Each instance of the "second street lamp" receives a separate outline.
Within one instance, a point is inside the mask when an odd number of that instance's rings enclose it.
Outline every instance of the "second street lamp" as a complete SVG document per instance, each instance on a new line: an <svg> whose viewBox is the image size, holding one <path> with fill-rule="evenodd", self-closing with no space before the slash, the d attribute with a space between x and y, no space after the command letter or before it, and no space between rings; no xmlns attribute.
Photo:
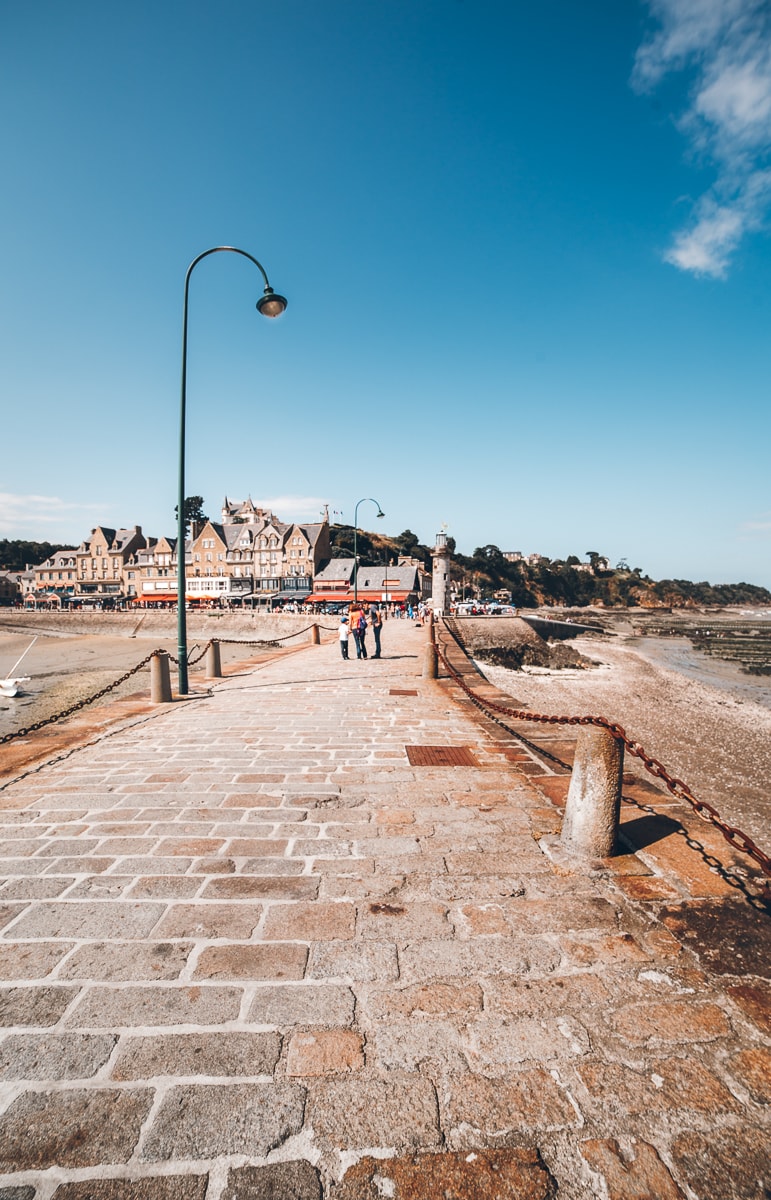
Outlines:
<svg viewBox="0 0 771 1200"><path fill-rule="evenodd" d="M245 257L259 269L264 281L264 291L256 306L261 315L271 318L279 317L287 307L286 299L274 292L270 286L266 272L258 260L245 251L232 246L218 246L205 251L192 261L185 276L184 295L179 457L177 524L177 596L178 626L178 690L180 694L188 694L188 661L186 615L186 561L185 478L185 445L188 303L190 275L200 261L209 255L220 252L232 252Z"/></svg>
<svg viewBox="0 0 771 1200"><path fill-rule="evenodd" d="M358 563L357 550L358 508L361 503L366 502L370 502L376 505L378 511L376 515L378 519L382 519L385 515L378 501L371 498L363 498L358 501L355 507L354 530L354 603L358 602Z"/></svg>

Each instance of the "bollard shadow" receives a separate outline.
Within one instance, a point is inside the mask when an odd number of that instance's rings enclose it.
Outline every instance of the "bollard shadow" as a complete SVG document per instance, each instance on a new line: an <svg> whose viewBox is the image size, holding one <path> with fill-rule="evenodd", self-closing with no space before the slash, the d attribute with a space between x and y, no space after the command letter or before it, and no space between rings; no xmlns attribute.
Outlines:
<svg viewBox="0 0 771 1200"><path fill-rule="evenodd" d="M635 852L663 840L673 834L678 833L682 834L686 832L680 822L670 817L660 814L648 814L624 823L619 829L619 834L625 843Z"/></svg>
<svg viewBox="0 0 771 1200"><path fill-rule="evenodd" d="M767 896L759 895L752 889L759 885L763 889L764 881L746 881L746 868L733 869L722 862L680 822L657 812L647 805L630 797L622 796L622 801L648 814L619 826L619 841L633 853L672 834L682 837L689 848L699 855L704 863L731 887L742 894L751 907L771 917L771 903Z"/></svg>

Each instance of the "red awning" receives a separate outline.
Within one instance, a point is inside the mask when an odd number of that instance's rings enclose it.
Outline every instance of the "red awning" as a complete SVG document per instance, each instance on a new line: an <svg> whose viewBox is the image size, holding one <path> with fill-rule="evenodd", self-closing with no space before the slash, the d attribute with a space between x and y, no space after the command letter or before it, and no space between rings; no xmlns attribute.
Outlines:
<svg viewBox="0 0 771 1200"><path fill-rule="evenodd" d="M358 588L358 602L370 602L383 603L383 595L388 595L388 602L396 602L400 603L406 601L410 593L406 591L386 591L382 589L375 590ZM305 599L306 603L346 602L353 603L355 595L351 592L325 592L312 594Z"/></svg>
<svg viewBox="0 0 771 1200"><path fill-rule="evenodd" d="M321 603L330 602L353 601L353 591L329 591L310 595L304 598L304 602L309 603Z"/></svg>
<svg viewBox="0 0 771 1200"><path fill-rule="evenodd" d="M177 602L177 592L171 593L144 593L133 597L132 602L136 603L141 602ZM187 601L193 598L187 595Z"/></svg>

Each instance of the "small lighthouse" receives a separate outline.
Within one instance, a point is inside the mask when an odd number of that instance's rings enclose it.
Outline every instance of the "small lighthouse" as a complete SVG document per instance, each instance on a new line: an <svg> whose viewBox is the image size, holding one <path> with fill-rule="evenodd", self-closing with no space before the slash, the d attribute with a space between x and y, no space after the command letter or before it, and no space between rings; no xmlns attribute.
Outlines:
<svg viewBox="0 0 771 1200"><path fill-rule="evenodd" d="M449 612L450 604L450 570L449 553L447 545L447 534L442 531L437 533L435 545L431 552L433 561L432 576L432 591L430 605L436 615L441 615Z"/></svg>

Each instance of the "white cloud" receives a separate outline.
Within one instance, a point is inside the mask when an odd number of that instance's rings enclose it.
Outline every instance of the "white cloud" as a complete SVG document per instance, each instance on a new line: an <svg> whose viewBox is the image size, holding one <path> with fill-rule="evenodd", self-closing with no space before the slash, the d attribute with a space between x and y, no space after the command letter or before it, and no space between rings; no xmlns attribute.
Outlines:
<svg viewBox="0 0 771 1200"><path fill-rule="evenodd" d="M325 504L330 504L330 518L332 518L331 503L328 499L290 495L284 495L271 498L254 499L254 504L272 510L280 521L288 522L292 520L313 522L322 520L325 512Z"/></svg>
<svg viewBox="0 0 771 1200"><path fill-rule="evenodd" d="M57 541L63 536L71 541L71 535L61 529L70 530L81 524L85 524L93 520L93 514L99 511L101 505L65 502L61 498L34 494L0 493L0 535L10 539L25 538Z"/></svg>
<svg viewBox="0 0 771 1200"><path fill-rule="evenodd" d="M759 538L771 537L771 513L762 513L759 517L752 520L745 521L740 527L741 532L745 535L742 540L747 540L752 537Z"/></svg>
<svg viewBox="0 0 771 1200"><path fill-rule="evenodd" d="M670 70L694 69L694 79L686 111L679 116L678 126L704 161L713 162L716 172L713 187L695 203L692 223L678 234L664 258L681 269L708 276L725 277L732 255L745 235L762 227L771 199L771 12L766 0L649 0L650 11L662 27L638 49L631 83L640 91L651 89Z"/></svg>

